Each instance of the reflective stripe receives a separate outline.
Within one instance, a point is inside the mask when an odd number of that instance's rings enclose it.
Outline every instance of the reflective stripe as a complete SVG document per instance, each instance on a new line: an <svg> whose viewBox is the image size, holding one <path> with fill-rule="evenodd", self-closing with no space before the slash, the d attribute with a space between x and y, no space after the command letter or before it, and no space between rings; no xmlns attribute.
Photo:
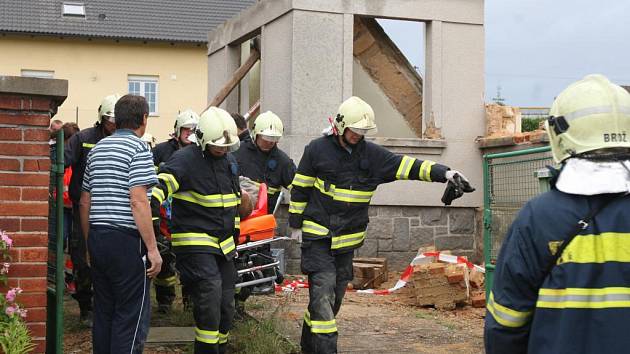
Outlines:
<svg viewBox="0 0 630 354"><path fill-rule="evenodd" d="M235 218L235 224L234 228L236 229L240 229L240 218L241 217L237 216Z"/></svg>
<svg viewBox="0 0 630 354"><path fill-rule="evenodd" d="M152 217L152 221L155 221L161 219L158 217Z"/></svg>
<svg viewBox="0 0 630 354"><path fill-rule="evenodd" d="M229 332L227 333L219 333L219 344L224 344L228 342Z"/></svg>
<svg viewBox="0 0 630 354"><path fill-rule="evenodd" d="M165 197L163 191L159 188L153 188L152 191L152 197L154 197L158 200L159 204L162 204L164 201Z"/></svg>
<svg viewBox="0 0 630 354"><path fill-rule="evenodd" d="M338 249L350 247L355 246L363 242L366 232L362 230L362 232L355 233L337 236L332 237L331 249Z"/></svg>
<svg viewBox="0 0 630 354"><path fill-rule="evenodd" d="M298 202L290 201L288 212L289 210L289 213L298 214L302 214L306 208L307 204L307 202Z"/></svg>
<svg viewBox="0 0 630 354"><path fill-rule="evenodd" d="M403 156L403 157L398 168L396 175L396 179L401 180L405 180L409 179L409 174L414 163L416 159L407 156Z"/></svg>
<svg viewBox="0 0 630 354"><path fill-rule="evenodd" d="M305 312L304 319L305 323L311 328L311 333L333 333L337 332L336 321L335 319L327 321L321 321L311 320L309 311L308 310Z"/></svg>
<svg viewBox="0 0 630 354"><path fill-rule="evenodd" d="M271 186L267 185L267 191L268 195L273 195L279 192L282 189L278 188L270 187ZM252 181L252 182L255 186L260 187L261 182Z"/></svg>
<svg viewBox="0 0 630 354"><path fill-rule="evenodd" d="M237 206L239 204L240 200L237 195L233 193L229 194L220 194L204 195L197 193L193 191L186 191L173 194L173 198L183 200L206 207L224 207L224 208Z"/></svg>
<svg viewBox="0 0 630 354"><path fill-rule="evenodd" d="M606 105L604 106L598 106L581 109L575 111L567 114L564 114L564 118L569 121L587 116L596 114L600 114L613 113L613 105ZM618 108L618 112L622 114L630 115L630 107L626 106L620 106L616 108Z"/></svg>
<svg viewBox="0 0 630 354"><path fill-rule="evenodd" d="M237 247L235 247L234 238L231 236L229 236L229 237L220 243L220 247L224 255L227 255Z"/></svg>
<svg viewBox="0 0 630 354"><path fill-rule="evenodd" d="M617 262L630 262L630 233L622 233L608 232L597 235L579 235L575 237L571 243L569 243L558 260L558 264L567 263L594 263Z"/></svg>
<svg viewBox="0 0 630 354"><path fill-rule="evenodd" d="M493 292L491 292L488 300L487 309L492 315L497 322L503 326L516 328L517 327L521 327L528 323L531 316L531 311L521 312L522 311L517 311L501 305L495 302Z"/></svg>
<svg viewBox="0 0 630 354"><path fill-rule="evenodd" d="M435 162L428 160L424 160L420 166L419 175L420 180L430 182L432 181L430 175L432 167L435 163Z"/></svg>
<svg viewBox="0 0 630 354"><path fill-rule="evenodd" d="M313 177L296 173L293 180L292 184L295 185L306 188L312 187L315 181L315 177Z"/></svg>
<svg viewBox="0 0 630 354"><path fill-rule="evenodd" d="M177 278L176 276L173 276L169 277L162 279L156 277L154 280L154 284L157 286L168 287L175 286L177 283Z"/></svg>
<svg viewBox="0 0 630 354"><path fill-rule="evenodd" d="M375 191L363 191L348 189L337 188L334 184L328 184L328 190L326 190L326 182L318 178L317 178L315 182L314 187L322 193L333 198L333 200L348 202L365 203L369 203Z"/></svg>
<svg viewBox="0 0 630 354"><path fill-rule="evenodd" d="M92 148L97 144L86 143L82 143L82 147L87 148Z"/></svg>
<svg viewBox="0 0 630 354"><path fill-rule="evenodd" d="M604 308L623 308L630 307L630 288L624 287L609 287L605 288L578 288L552 289L540 288L536 306L542 308L554 308L558 309L571 308L601 309Z"/></svg>
<svg viewBox="0 0 630 354"><path fill-rule="evenodd" d="M177 191L179 188L179 184L176 179L174 175L166 173L161 173L158 175L158 179L163 180L166 185L168 190L168 194L170 195Z"/></svg>
<svg viewBox="0 0 630 354"><path fill-rule="evenodd" d="M329 232L329 230L325 227L312 221L308 220L304 220L303 223L302 227L302 231L305 232L316 235L323 236L327 236Z"/></svg>
<svg viewBox="0 0 630 354"><path fill-rule="evenodd" d="M159 168L159 166L155 165L154 164L154 169L156 173L158 172Z"/></svg>
<svg viewBox="0 0 630 354"><path fill-rule="evenodd" d="M208 246L213 247L219 249L219 238L209 235L205 233L175 233L171 235L171 243L173 247L184 246Z"/></svg>
<svg viewBox="0 0 630 354"><path fill-rule="evenodd" d="M209 331L200 329L196 327L195 330L195 340L197 341L206 343L211 344L215 344L219 343L220 336L219 331Z"/></svg>

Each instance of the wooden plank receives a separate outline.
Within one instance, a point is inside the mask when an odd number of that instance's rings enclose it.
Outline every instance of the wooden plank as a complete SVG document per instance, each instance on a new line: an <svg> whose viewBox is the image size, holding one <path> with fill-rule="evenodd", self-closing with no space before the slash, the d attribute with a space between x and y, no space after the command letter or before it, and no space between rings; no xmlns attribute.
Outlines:
<svg viewBox="0 0 630 354"><path fill-rule="evenodd" d="M240 82L251 69L254 65L260 58L260 53L257 49L253 48L251 50L250 56L245 63L240 66L233 74L232 77L218 93L208 105L204 111L213 106L219 106L227 97Z"/></svg>

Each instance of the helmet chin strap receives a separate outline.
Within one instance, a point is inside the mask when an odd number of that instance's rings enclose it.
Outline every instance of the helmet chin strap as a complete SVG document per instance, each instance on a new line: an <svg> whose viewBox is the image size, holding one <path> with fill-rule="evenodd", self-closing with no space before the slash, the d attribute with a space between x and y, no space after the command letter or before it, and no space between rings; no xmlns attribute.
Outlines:
<svg viewBox="0 0 630 354"><path fill-rule="evenodd" d="M362 137L360 141L355 144L350 143L345 137L346 136L342 134L341 137L344 143L345 144L349 147L354 149L362 140L363 142L364 137Z"/></svg>

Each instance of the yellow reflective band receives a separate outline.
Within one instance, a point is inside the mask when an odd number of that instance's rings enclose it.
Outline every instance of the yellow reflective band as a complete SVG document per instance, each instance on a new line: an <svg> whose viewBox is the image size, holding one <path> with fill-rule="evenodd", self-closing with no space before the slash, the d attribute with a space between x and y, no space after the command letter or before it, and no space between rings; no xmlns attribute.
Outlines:
<svg viewBox="0 0 630 354"><path fill-rule="evenodd" d="M428 160L424 160L420 166L419 175L420 180L430 182L432 181L430 175L432 167L435 163L435 162Z"/></svg>
<svg viewBox="0 0 630 354"><path fill-rule="evenodd" d="M167 187L168 191L168 195L170 195L177 191L179 188L179 184L176 179L174 175L166 173L161 173L158 175L158 179L163 180Z"/></svg>
<svg viewBox="0 0 630 354"><path fill-rule="evenodd" d="M219 343L220 336L219 331L209 331L200 329L196 327L195 330L195 340L197 341L206 343L211 344L215 344Z"/></svg>
<svg viewBox="0 0 630 354"><path fill-rule="evenodd" d="M570 308L593 309L616 308L626 308L630 307L630 288L624 287L609 287L605 288L578 288L552 289L540 288L536 306L540 308L550 308L561 309Z"/></svg>
<svg viewBox="0 0 630 354"><path fill-rule="evenodd" d="M271 186L267 185L267 191L268 195L273 195L279 192L282 189L278 188L270 187ZM252 181L255 186L260 187L261 182Z"/></svg>
<svg viewBox="0 0 630 354"><path fill-rule="evenodd" d="M229 332L227 333L219 333L219 344L224 344L228 342Z"/></svg>
<svg viewBox="0 0 630 354"><path fill-rule="evenodd" d="M338 249L350 247L355 246L363 242L366 233L367 232L364 231L356 233L343 235L332 237L331 245L331 249Z"/></svg>
<svg viewBox="0 0 630 354"><path fill-rule="evenodd" d="M152 221L155 221L161 219L158 217L152 217Z"/></svg>
<svg viewBox="0 0 630 354"><path fill-rule="evenodd" d="M220 248L219 243L219 238L211 236L205 233L175 233L171 235L172 238L171 243L173 247L184 246L208 246L216 248Z"/></svg>
<svg viewBox="0 0 630 354"><path fill-rule="evenodd" d="M597 235L578 235L567 246L558 260L558 264L567 263L594 263L617 262L630 262L630 233L623 233L607 232Z"/></svg>
<svg viewBox="0 0 630 354"><path fill-rule="evenodd" d="M159 168L159 166L155 165L154 164L154 169L156 173L158 172Z"/></svg>
<svg viewBox="0 0 630 354"><path fill-rule="evenodd" d="M82 143L82 147L87 148L92 148L97 144L86 143Z"/></svg>
<svg viewBox="0 0 630 354"><path fill-rule="evenodd" d="M176 276L173 276L169 277L162 279L156 277L154 280L154 283L156 286L169 287L175 286L177 283L177 278Z"/></svg>
<svg viewBox="0 0 630 354"><path fill-rule="evenodd" d="M531 316L531 311L521 312L522 311L517 311L501 305L495 302L493 292L491 292L488 300L487 309L492 315L497 322L503 326L516 328L521 327L527 324Z"/></svg>
<svg viewBox="0 0 630 354"><path fill-rule="evenodd" d="M234 237L230 236L229 237L220 243L220 247L224 255L228 255L231 252L236 248L234 241Z"/></svg>
<svg viewBox="0 0 630 354"><path fill-rule="evenodd" d="M290 201L288 212L289 210L289 213L298 214L303 214L304 210L306 209L307 203L308 202L300 202Z"/></svg>
<svg viewBox="0 0 630 354"><path fill-rule="evenodd" d="M241 217L237 216L235 218L235 224L234 228L236 229L240 229L240 218Z"/></svg>
<svg viewBox="0 0 630 354"><path fill-rule="evenodd" d="M308 233L321 236L327 236L329 232L329 230L325 227L314 222L309 220L304 220L303 223L302 227L302 231Z"/></svg>
<svg viewBox="0 0 630 354"><path fill-rule="evenodd" d="M347 189L338 188L333 184L328 184L328 190L326 190L326 182L318 178L317 178L314 185L317 190L324 194L333 198L333 200L347 202L365 203L369 203L375 191L362 191Z"/></svg>
<svg viewBox="0 0 630 354"><path fill-rule="evenodd" d="M405 180L409 179L409 174L414 163L416 159L407 156L403 156L403 157L397 171L396 175L396 179L401 180Z"/></svg>
<svg viewBox="0 0 630 354"><path fill-rule="evenodd" d="M228 194L220 194L204 195L197 193L193 191L185 191L173 194L173 198L187 201L188 202L200 205L204 207L223 207L225 208L237 206L240 202L240 198L234 193Z"/></svg>
<svg viewBox="0 0 630 354"><path fill-rule="evenodd" d="M154 197L158 200L159 204L162 204L164 201L165 197L163 192L160 188L154 187L152 190L152 197Z"/></svg>
<svg viewBox="0 0 630 354"><path fill-rule="evenodd" d="M311 333L333 333L337 332L336 321L335 319L327 321L318 321L310 319L310 314L307 309L305 313L304 318L305 323L311 328Z"/></svg>
<svg viewBox="0 0 630 354"><path fill-rule="evenodd" d="M315 181L315 177L313 177L296 173L293 181L292 184L295 185L306 188L312 187Z"/></svg>

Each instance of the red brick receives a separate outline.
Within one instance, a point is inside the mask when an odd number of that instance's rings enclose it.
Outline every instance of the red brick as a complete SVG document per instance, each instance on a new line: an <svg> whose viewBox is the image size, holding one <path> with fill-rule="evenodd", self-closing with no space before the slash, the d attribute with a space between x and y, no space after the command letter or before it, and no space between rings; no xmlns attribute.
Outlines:
<svg viewBox="0 0 630 354"><path fill-rule="evenodd" d="M4 95L0 96L0 109L15 110L23 110L25 105L24 99L25 98L20 96L14 95Z"/></svg>
<svg viewBox="0 0 630 354"><path fill-rule="evenodd" d="M23 171L49 171L50 169L51 164L50 159L24 159Z"/></svg>
<svg viewBox="0 0 630 354"><path fill-rule="evenodd" d="M48 129L42 129L44 128L40 129L30 129L24 130L24 141L49 141L50 137L50 133Z"/></svg>
<svg viewBox="0 0 630 354"><path fill-rule="evenodd" d="M49 192L47 188L22 188L22 200L25 201L43 201L47 202L48 200Z"/></svg>
<svg viewBox="0 0 630 354"><path fill-rule="evenodd" d="M13 240L13 247L34 247L41 246L46 247L48 244L48 236L47 232L33 232L29 233L18 233L10 235Z"/></svg>
<svg viewBox="0 0 630 354"><path fill-rule="evenodd" d="M8 124L23 125L48 127L50 124L50 115L46 114L12 114L0 113L0 124ZM1 105L0 109L2 109Z"/></svg>
<svg viewBox="0 0 630 354"><path fill-rule="evenodd" d="M35 347L32 352L32 353L36 354L41 353L45 353L46 351L46 342L45 338L43 339L39 339L33 340L34 345L35 343Z"/></svg>
<svg viewBox="0 0 630 354"><path fill-rule="evenodd" d="M471 299L472 306L476 308L484 308L486 304L485 300L485 295L484 293L480 293L482 294L473 295Z"/></svg>
<svg viewBox="0 0 630 354"><path fill-rule="evenodd" d="M451 284L458 283L462 281L464 281L464 274L458 273L460 274L449 274L445 277L447 277L447 281Z"/></svg>
<svg viewBox="0 0 630 354"><path fill-rule="evenodd" d="M14 247L9 250L9 254L11 262L19 262L20 258L19 251L19 249Z"/></svg>
<svg viewBox="0 0 630 354"><path fill-rule="evenodd" d="M0 150L4 155L19 156L49 156L50 152L50 148L48 144L38 143L0 143Z"/></svg>
<svg viewBox="0 0 630 354"><path fill-rule="evenodd" d="M50 98L40 97L31 97L30 100L30 109L34 111L43 111L47 112L50 110L51 106L51 100Z"/></svg>
<svg viewBox="0 0 630 354"><path fill-rule="evenodd" d="M17 280L20 288L25 292L46 292L47 288L47 279L43 278L27 279L22 278Z"/></svg>
<svg viewBox="0 0 630 354"><path fill-rule="evenodd" d="M3 230L10 233L19 231L20 229L20 219L16 218L0 218L0 230Z"/></svg>
<svg viewBox="0 0 630 354"><path fill-rule="evenodd" d="M10 267L9 273L11 277L16 277L39 278L47 276L47 265L44 263L31 264L17 263L13 263ZM45 302L44 304L40 306L45 306Z"/></svg>
<svg viewBox="0 0 630 354"><path fill-rule="evenodd" d="M46 327L44 323L27 323L27 327L29 328L31 336L34 337L45 337L46 333Z"/></svg>
<svg viewBox="0 0 630 354"><path fill-rule="evenodd" d="M20 171L20 161L16 159L0 159L0 170L9 171Z"/></svg>
<svg viewBox="0 0 630 354"><path fill-rule="evenodd" d="M4 202L5 201L19 201L21 193L20 192L20 188L2 187L0 187L0 201Z"/></svg>
<svg viewBox="0 0 630 354"><path fill-rule="evenodd" d="M0 173L0 185L5 186L48 186L50 181L49 180L49 173L17 174L19 173Z"/></svg>
<svg viewBox="0 0 630 354"><path fill-rule="evenodd" d="M12 203L0 203L0 216L48 216L48 203L25 203L27 202Z"/></svg>
<svg viewBox="0 0 630 354"><path fill-rule="evenodd" d="M47 262L48 258L48 248L41 247L41 248L19 248L20 258L20 262Z"/></svg>
<svg viewBox="0 0 630 354"><path fill-rule="evenodd" d="M22 219L21 222L21 231L36 231L47 232L48 230L48 219L46 218L40 218L38 219Z"/></svg>
<svg viewBox="0 0 630 354"><path fill-rule="evenodd" d="M427 268L428 268L430 274L445 274L446 266L445 264L441 263L432 263L430 264L429 264Z"/></svg>
<svg viewBox="0 0 630 354"><path fill-rule="evenodd" d="M22 130L17 128L0 128L0 140L6 140L21 141L22 139Z"/></svg>
<svg viewBox="0 0 630 354"><path fill-rule="evenodd" d="M28 310L26 320L29 322L42 322L46 321L46 308L44 307L41 307L37 308L30 308L26 310Z"/></svg>

